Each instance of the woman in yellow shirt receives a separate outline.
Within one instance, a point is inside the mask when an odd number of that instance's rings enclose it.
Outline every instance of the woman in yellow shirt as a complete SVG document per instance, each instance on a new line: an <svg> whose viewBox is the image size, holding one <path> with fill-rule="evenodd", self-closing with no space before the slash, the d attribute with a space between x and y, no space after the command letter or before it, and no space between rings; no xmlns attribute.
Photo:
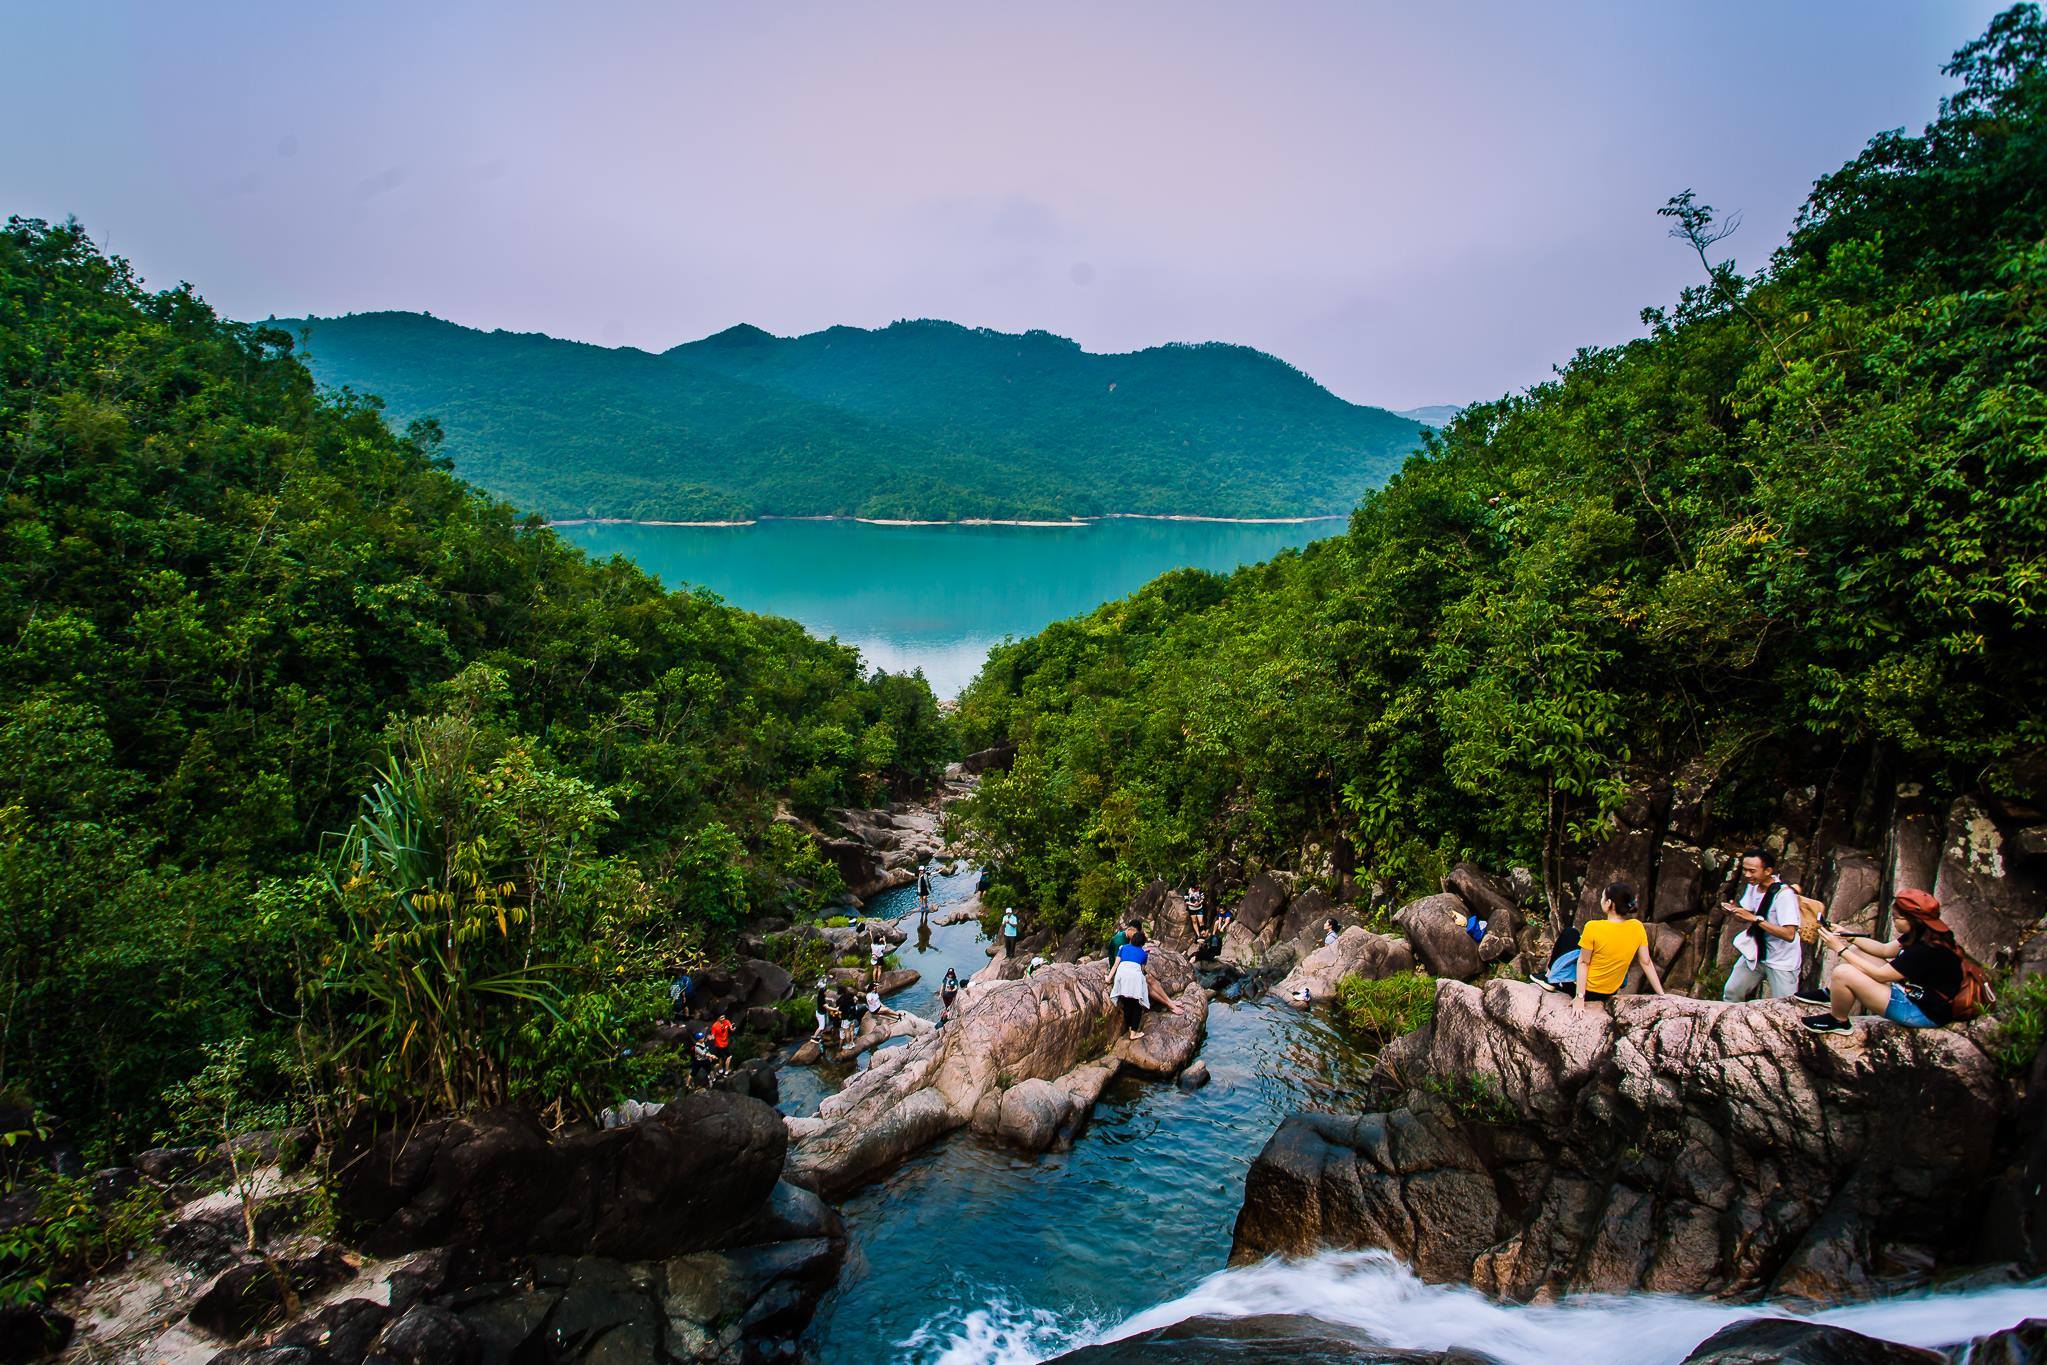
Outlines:
<svg viewBox="0 0 2047 1365"><path fill-rule="evenodd" d="M1633 917L1635 898L1632 888L1622 881L1607 886L1600 903L1605 918L1586 924L1580 932L1580 954L1577 966L1577 1012L1587 1011L1589 1001L1606 1001L1620 990L1632 962L1640 962L1653 994L1664 994L1658 971L1649 953L1646 932L1640 920Z"/></svg>

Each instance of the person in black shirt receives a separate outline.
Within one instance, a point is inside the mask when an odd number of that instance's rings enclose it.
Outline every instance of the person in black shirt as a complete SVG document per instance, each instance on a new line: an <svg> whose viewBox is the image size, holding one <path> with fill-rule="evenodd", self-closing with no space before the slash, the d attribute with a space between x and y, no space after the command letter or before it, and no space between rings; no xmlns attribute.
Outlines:
<svg viewBox="0 0 2047 1365"><path fill-rule="evenodd" d="M1806 1017L1800 1022L1815 1032L1847 1032L1856 1006L1908 1028L1940 1027L1953 1021L1953 999L1964 983L1963 953L1951 930L1939 916L1939 900L1922 890L1900 891L1893 902L1898 935L1889 942L1860 937L1852 938L1824 926L1820 931L1821 942L1842 954L1829 979L1830 1011Z"/></svg>

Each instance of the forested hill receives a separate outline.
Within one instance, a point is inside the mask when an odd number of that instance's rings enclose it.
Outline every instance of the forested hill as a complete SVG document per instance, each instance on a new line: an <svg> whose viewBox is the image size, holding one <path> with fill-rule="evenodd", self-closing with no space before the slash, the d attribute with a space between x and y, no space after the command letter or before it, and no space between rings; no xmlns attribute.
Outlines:
<svg viewBox="0 0 2047 1365"><path fill-rule="evenodd" d="M395 426L436 418L458 473L514 504L556 518L595 516L678 520L831 515L918 519L1051 518L1126 513L1275 517L1346 513L1418 444L1419 423L1344 401L1280 360L1243 346L1178 344L1119 355L1093 354L1051 333L1008 334L925 320L870 330L842 327L788 339L743 325L657 355L526 334L476 331L422 314L387 312L274 322L306 338L305 356L322 382L381 397Z"/></svg>
<svg viewBox="0 0 2047 1365"><path fill-rule="evenodd" d="M1667 222L1713 266L1634 343L1581 352L1537 390L1469 408L1354 515L1350 533L1224 578L1182 570L1093 615L998 649L958 708L965 746L1014 745L1013 769L987 778L962 813L973 840L999 868L991 903L1015 902L1055 925L1085 915L1104 925L1148 880L1240 876L1341 836L1358 854L1361 880L1429 890L1458 856L1546 869L1599 838L1632 782L1698 759L1751 801L1805 786L1868 805L1903 781L1990 795L2028 812L2047 806L2047 27L2032 5L2007 11L1948 67L1960 86L1922 136L1887 133L1817 184L1784 246L1756 275L1737 273L1710 212L1687 192L1666 207Z"/></svg>

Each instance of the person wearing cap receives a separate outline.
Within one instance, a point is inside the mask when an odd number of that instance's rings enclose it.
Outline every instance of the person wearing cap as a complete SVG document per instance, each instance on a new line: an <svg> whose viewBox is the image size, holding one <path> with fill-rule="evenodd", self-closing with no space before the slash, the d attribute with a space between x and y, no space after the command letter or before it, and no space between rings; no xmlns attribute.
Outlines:
<svg viewBox="0 0 2047 1365"><path fill-rule="evenodd" d="M1899 891L1893 902L1897 935L1889 941L1844 935L1826 926L1818 932L1821 942L1843 955L1829 976L1829 1011L1805 1017L1801 1022L1813 1032L1850 1032L1850 1018L1857 1007L1909 1028L1937 1028L1953 1021L1953 999L1964 983L1963 953L1951 930L1939 916L1940 902L1924 890Z"/></svg>

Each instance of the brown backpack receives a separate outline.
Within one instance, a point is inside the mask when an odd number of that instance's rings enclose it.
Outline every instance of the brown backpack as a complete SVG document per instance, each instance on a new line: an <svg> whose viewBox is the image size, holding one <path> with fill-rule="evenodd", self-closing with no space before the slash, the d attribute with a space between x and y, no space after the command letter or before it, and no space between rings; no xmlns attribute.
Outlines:
<svg viewBox="0 0 2047 1365"><path fill-rule="evenodd" d="M1972 1020L1994 1008L1996 1001L1996 994L1984 969L1965 953L1961 953L1962 982L1950 1001L1952 1018L1957 1022Z"/></svg>

